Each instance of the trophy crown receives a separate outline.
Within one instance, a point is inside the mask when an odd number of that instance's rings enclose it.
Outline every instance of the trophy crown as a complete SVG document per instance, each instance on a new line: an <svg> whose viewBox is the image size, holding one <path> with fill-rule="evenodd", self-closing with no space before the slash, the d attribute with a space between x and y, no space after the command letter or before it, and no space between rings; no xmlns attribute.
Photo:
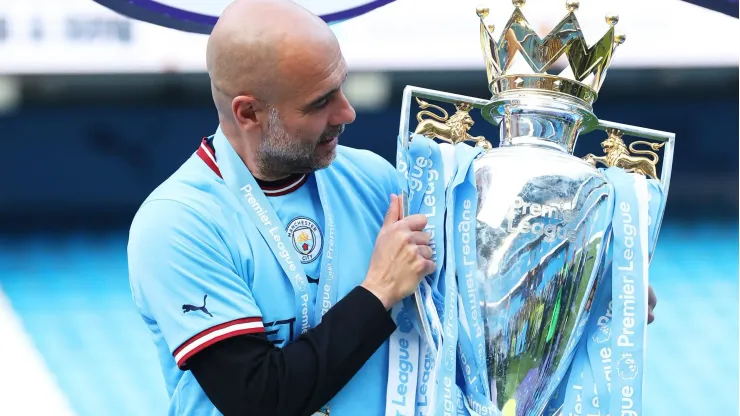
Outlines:
<svg viewBox="0 0 740 416"><path fill-rule="evenodd" d="M609 29L593 46L588 46L575 13L581 4L576 0L569 0L565 3L567 14L545 38L540 38L527 21L522 10L526 0L513 0L514 10L498 39L493 38L494 25L484 22L490 13L488 8L478 6L476 13L480 19L480 30L481 44L486 64L490 92L496 96L523 89L527 92L564 95L581 101L590 107L596 99L617 46L623 43L626 39L624 35L616 33L614 28L620 18L616 15L608 14L604 17ZM564 55L567 59L567 65L559 74L553 75L548 73L559 58Z"/></svg>

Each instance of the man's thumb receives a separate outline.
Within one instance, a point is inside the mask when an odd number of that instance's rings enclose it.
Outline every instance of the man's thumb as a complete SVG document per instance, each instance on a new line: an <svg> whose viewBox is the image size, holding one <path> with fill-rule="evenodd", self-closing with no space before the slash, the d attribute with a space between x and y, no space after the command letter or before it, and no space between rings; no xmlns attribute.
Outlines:
<svg viewBox="0 0 740 416"><path fill-rule="evenodd" d="M385 217L384 224L382 225L388 225L392 224L396 222L400 219L400 206L399 197L393 193L391 196L391 200L389 208Z"/></svg>

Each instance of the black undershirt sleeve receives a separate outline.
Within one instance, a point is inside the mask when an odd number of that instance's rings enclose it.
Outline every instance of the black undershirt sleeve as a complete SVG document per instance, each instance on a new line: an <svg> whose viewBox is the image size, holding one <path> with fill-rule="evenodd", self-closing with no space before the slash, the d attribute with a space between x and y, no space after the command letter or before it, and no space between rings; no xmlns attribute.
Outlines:
<svg viewBox="0 0 740 416"><path fill-rule="evenodd" d="M226 416L261 415L300 416L313 414L338 393L392 333L396 327L389 314L377 297L362 287L357 287L332 307L324 316L321 323L283 348L277 348L263 335L242 335L223 340L202 350L188 360L187 365L215 407Z"/></svg>

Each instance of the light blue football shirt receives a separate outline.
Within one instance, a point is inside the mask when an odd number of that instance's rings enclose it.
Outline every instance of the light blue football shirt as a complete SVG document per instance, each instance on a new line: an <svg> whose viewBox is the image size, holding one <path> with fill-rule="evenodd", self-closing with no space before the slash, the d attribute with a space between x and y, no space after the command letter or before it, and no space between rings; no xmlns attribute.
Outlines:
<svg viewBox="0 0 740 416"><path fill-rule="evenodd" d="M130 231L128 249L130 284L134 301L155 342L170 399L169 415L220 415L187 368L187 359L208 346L234 335L265 332L275 345L283 348L294 336L296 318L293 288L277 260L243 207L221 179L216 155L208 139L204 139L199 148L175 173L149 195L135 216ZM341 215L353 227L344 227L343 240L353 243L352 258L346 260L338 278L338 294L340 299L364 280L375 242L389 204L389 194L399 192L395 168L385 160L372 152L339 146L336 159L327 169L335 171L336 183L329 184L344 192L341 201L332 208L336 222ZM320 260L325 248L324 221L313 174L278 188L267 188L263 191L280 218L307 274L312 302L316 299L317 286L312 280L318 278ZM387 341L329 404L332 416L377 416L385 411L388 347ZM341 259L343 247L337 247L337 257Z"/></svg>

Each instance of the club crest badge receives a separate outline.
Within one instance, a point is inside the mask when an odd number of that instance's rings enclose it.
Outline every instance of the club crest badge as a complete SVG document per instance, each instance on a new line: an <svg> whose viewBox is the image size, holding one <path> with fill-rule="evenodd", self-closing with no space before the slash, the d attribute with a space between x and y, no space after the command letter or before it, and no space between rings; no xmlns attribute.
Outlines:
<svg viewBox="0 0 740 416"><path fill-rule="evenodd" d="M322 248L323 240L322 235L317 223L312 219L305 217L296 217L288 223L286 230L287 234L300 257L303 264L311 263L320 255Z"/></svg>

